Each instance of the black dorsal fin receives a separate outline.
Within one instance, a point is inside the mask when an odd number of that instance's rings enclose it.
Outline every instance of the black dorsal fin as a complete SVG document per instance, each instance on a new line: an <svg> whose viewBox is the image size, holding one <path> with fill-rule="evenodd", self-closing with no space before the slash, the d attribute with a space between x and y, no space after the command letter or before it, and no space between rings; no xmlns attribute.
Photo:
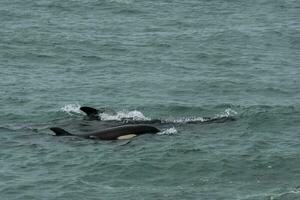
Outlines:
<svg viewBox="0 0 300 200"><path fill-rule="evenodd" d="M57 127L53 127L49 129L54 132L54 136L71 136L72 134L68 132L61 128Z"/></svg>
<svg viewBox="0 0 300 200"><path fill-rule="evenodd" d="M101 120L101 117L100 119L99 113L101 113L101 110L98 110L94 108L85 106L84 107L80 107L80 110L84 112L89 118L89 119L94 120Z"/></svg>
<svg viewBox="0 0 300 200"><path fill-rule="evenodd" d="M84 107L80 107L80 110L87 114L88 116L91 115L96 115L100 112L96 109L91 107L83 106Z"/></svg>

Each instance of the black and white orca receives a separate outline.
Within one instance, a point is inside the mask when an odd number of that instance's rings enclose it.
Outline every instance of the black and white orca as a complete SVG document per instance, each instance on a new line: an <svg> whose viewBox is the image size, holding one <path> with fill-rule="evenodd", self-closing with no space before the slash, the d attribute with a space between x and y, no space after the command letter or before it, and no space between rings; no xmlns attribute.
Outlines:
<svg viewBox="0 0 300 200"><path fill-rule="evenodd" d="M89 139L110 140L126 139L130 139L137 136L144 134L155 134L161 131L155 127L147 125L143 125L139 124L141 125L126 125L109 128L90 133L78 134L72 134L63 129L58 127L53 127L49 129L54 132L54 136L75 136L84 138Z"/></svg>

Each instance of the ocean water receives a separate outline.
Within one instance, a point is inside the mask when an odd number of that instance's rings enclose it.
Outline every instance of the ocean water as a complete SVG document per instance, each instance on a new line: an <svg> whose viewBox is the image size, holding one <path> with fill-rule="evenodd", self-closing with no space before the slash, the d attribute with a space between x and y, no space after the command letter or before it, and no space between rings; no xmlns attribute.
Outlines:
<svg viewBox="0 0 300 200"><path fill-rule="evenodd" d="M134 199L163 199L178 200L187 199L216 200L293 200L300 199L300 35L300 0L256 0L252 1L232 0L163 0L159 1L129 0L69 0L65 1L51 0L0 0L0 200L25 200ZM77 133L97 130L111 125L111 120L119 121L123 116L139 120L161 119L176 123L157 125L162 131L157 135L146 135L134 138L130 141L98 141L69 137L52 137L49 127L58 126ZM87 120L79 110L80 106L104 107L115 110L117 114L105 114L102 122ZM233 117L237 120L221 123L200 123L204 117Z"/></svg>

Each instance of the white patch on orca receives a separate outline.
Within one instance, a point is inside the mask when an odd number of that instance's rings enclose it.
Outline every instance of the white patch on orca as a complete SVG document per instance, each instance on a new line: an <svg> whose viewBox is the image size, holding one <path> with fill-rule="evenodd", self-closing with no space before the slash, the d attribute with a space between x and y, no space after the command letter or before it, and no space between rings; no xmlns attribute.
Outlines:
<svg viewBox="0 0 300 200"><path fill-rule="evenodd" d="M123 140L130 139L137 136L136 134L126 134L128 135L123 135L118 137L117 139L119 140Z"/></svg>

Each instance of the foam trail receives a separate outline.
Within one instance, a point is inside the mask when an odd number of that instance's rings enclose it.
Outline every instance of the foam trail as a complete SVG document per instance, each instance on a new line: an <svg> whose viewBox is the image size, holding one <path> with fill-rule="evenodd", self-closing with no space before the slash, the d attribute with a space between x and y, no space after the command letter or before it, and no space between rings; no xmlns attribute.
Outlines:
<svg viewBox="0 0 300 200"><path fill-rule="evenodd" d="M177 119L169 119L164 121L167 123L174 123L183 124L197 122L208 122L214 120L228 118L232 117L238 114L237 113L237 112L232 109L228 108L222 113L218 114L217 114L213 117L200 117L196 116L188 117L184 117Z"/></svg>
<svg viewBox="0 0 300 200"><path fill-rule="evenodd" d="M185 118L181 118L172 120L166 120L167 124L168 122L175 123L181 123L196 122L204 122L207 120L202 117L183 117Z"/></svg>
<svg viewBox="0 0 300 200"><path fill-rule="evenodd" d="M64 112L65 112L70 115L73 115L74 113L79 114L81 113L80 108L81 106L78 104L68 104L66 105L60 109Z"/></svg>

